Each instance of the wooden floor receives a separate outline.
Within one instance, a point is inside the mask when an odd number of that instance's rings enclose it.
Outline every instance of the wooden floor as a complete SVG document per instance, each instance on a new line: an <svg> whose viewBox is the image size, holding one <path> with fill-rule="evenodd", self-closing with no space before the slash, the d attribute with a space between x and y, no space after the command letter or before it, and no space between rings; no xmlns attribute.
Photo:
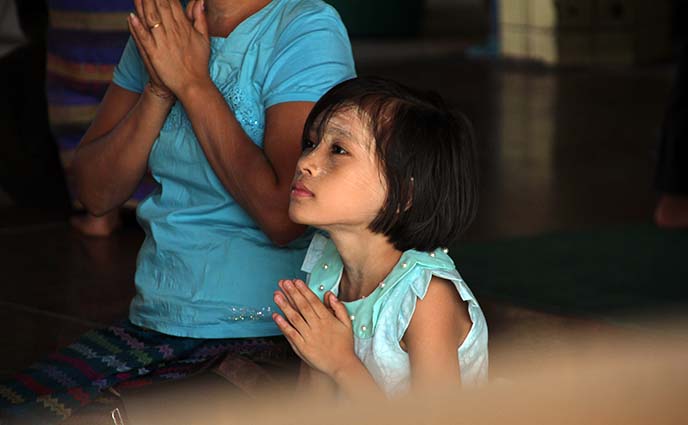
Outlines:
<svg viewBox="0 0 688 425"><path fill-rule="evenodd" d="M474 123L480 146L482 172L480 213L465 238L476 241L565 230L586 229L601 225L650 221L655 195L652 185L655 148L672 77L669 65L627 69L585 70L580 69L550 70L534 65L466 60L448 48L429 54L409 55L404 52L424 49L395 43L382 60L369 52L359 56L359 74L383 75L417 87L434 90L443 95L454 109L464 112ZM0 375L6 375L32 363L91 328L125 317L132 294L135 259L143 234L130 216L122 230L109 239L86 238L72 231L67 224L40 212L0 208L0 361ZM576 318L562 318L484 300L488 317L492 324L491 341L498 371L500 350L508 350L511 336L546 323L548 329L530 338L546 338L557 333L558 327L581 326L599 330L608 326Z"/></svg>

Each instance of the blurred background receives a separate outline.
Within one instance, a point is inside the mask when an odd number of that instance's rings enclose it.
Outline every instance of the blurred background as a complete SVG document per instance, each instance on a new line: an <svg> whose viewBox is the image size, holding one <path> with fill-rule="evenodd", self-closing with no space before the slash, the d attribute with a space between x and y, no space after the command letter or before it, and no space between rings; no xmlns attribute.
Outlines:
<svg viewBox="0 0 688 425"><path fill-rule="evenodd" d="M419 88L438 91L456 111L463 111L475 125L481 163L481 205L476 221L460 243L450 249L459 270L481 301L490 324L492 377L509 377L500 360L515 351L527 358L539 342L559 343L563 349L575 346L564 334L578 329L598 336L608 334L661 335L668 322L684 328L688 302L688 230L679 226L657 226L654 217L661 191L654 183L662 130L671 101L686 19L684 1L659 0L332 0L350 31L359 75L382 75ZM125 317L134 290L133 279L136 257L143 236L132 210L152 186L146 181L124 209L94 226L71 195L70 160L73 150L94 115L128 35L125 16L133 8L130 0L79 1L75 0L22 1L0 0L0 324L0 377L10 375L78 337L87 330Z"/></svg>

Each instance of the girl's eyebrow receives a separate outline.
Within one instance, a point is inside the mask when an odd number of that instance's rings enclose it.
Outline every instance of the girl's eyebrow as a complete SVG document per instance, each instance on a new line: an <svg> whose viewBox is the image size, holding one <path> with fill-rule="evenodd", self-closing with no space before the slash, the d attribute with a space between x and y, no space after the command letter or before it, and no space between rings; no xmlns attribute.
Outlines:
<svg viewBox="0 0 688 425"><path fill-rule="evenodd" d="M356 137L345 127L334 123L330 123L326 129L325 133L332 137L339 137L347 141L353 142L355 144L366 150L370 150L370 143L364 138L360 137Z"/></svg>
<svg viewBox="0 0 688 425"><path fill-rule="evenodd" d="M328 133L334 136L339 136L347 139L351 139L353 138L351 133L346 129L342 127L335 125L330 124L325 132Z"/></svg>

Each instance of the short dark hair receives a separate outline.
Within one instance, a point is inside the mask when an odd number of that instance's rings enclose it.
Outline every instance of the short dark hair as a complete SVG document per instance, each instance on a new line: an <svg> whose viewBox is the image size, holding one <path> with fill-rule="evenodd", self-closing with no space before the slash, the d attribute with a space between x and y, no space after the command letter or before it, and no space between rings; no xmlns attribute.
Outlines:
<svg viewBox="0 0 688 425"><path fill-rule="evenodd" d="M430 92L423 93L386 79L373 77L346 80L332 88L317 102L306 121L304 131L304 140L314 134L320 140L331 117L337 113L352 107L358 111L374 137L376 153L387 184L387 200L370 225L371 231L386 235L395 248L403 251L409 249L429 251L450 245L469 226L476 214L478 197L478 180L476 148L471 124L463 114L453 114L438 94Z"/></svg>

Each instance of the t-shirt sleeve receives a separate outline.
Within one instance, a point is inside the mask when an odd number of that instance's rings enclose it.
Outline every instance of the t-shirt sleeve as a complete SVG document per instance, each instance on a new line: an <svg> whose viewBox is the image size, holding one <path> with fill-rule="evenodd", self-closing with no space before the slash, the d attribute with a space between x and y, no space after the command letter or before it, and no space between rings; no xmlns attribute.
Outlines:
<svg viewBox="0 0 688 425"><path fill-rule="evenodd" d="M328 89L340 82L355 77L355 68L349 39L345 28L336 12L328 9L324 12L300 17L286 27L277 42L272 62L266 76L264 87L264 104L266 109L278 103L294 101L317 101Z"/></svg>
<svg viewBox="0 0 688 425"><path fill-rule="evenodd" d="M148 74L139 54L137 46L132 37L130 37L125 47L119 62L114 71L112 81L115 84L127 90L139 93L143 92L145 85L149 78Z"/></svg>

